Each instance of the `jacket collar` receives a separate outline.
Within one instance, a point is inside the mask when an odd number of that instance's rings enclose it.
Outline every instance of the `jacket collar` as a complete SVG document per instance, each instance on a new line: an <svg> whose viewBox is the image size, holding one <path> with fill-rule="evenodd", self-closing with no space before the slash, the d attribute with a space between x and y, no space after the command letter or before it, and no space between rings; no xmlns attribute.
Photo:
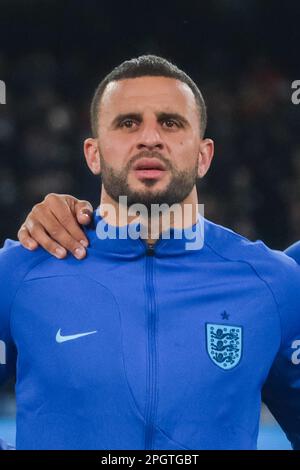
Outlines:
<svg viewBox="0 0 300 470"><path fill-rule="evenodd" d="M98 209L94 212L92 222L85 230L90 242L90 248L103 252L108 256L119 257L129 259L144 256L148 250L148 245L145 239L141 237L142 228L141 224L134 222L122 227L116 227L107 223L104 218L100 216ZM184 256L193 255L197 251L201 250L203 246L204 236L204 226L205 220L199 212L198 221L190 227L183 229L176 229L172 228L162 233L153 246L155 256L160 257L177 256L179 255Z"/></svg>

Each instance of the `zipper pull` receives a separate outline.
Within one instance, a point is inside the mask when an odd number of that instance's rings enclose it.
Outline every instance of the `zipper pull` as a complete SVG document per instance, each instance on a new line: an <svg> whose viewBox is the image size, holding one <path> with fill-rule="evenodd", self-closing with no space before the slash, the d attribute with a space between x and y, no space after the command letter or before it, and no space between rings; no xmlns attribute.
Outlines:
<svg viewBox="0 0 300 470"><path fill-rule="evenodd" d="M155 252L154 248L154 244L148 244L147 249L147 255L150 256L154 256Z"/></svg>

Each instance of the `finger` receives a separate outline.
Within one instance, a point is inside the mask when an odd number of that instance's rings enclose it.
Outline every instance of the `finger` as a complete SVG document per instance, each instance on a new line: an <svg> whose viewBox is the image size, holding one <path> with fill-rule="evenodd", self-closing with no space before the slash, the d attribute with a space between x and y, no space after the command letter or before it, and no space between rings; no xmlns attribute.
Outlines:
<svg viewBox="0 0 300 470"><path fill-rule="evenodd" d="M59 198L55 204L51 204L49 208L54 216L75 241L81 243L82 246L87 247L89 243L87 238L84 232L81 228L76 219L76 214L72 203L70 208L68 200Z"/></svg>
<svg viewBox="0 0 300 470"><path fill-rule="evenodd" d="M23 225L18 232L18 234L17 235L20 242L23 246L25 248L32 251L33 250L37 249L38 245L38 243L32 238L31 238L29 233L25 226Z"/></svg>
<svg viewBox="0 0 300 470"><path fill-rule="evenodd" d="M49 209L44 207L40 212L38 208L35 211L35 217L31 216L28 217L27 228L32 238L39 242L43 248L50 252L48 244L48 237L54 242L56 242L57 247L63 248L71 252L78 259L84 258L86 254L85 248L68 233L68 232L55 216ZM41 230L46 234L47 238L43 236L43 244L40 243L41 234ZM51 248L51 252L53 255L53 251Z"/></svg>
<svg viewBox="0 0 300 470"><path fill-rule="evenodd" d="M77 220L81 225L86 225L90 223L92 219L93 213L93 208L91 204L87 201L79 201L75 203L75 208Z"/></svg>
<svg viewBox="0 0 300 470"><path fill-rule="evenodd" d="M38 244L42 247L48 252L57 258L60 259L64 258L67 254L67 251L61 246L52 239L46 232L43 226L37 222L35 222L31 229L31 235Z"/></svg>

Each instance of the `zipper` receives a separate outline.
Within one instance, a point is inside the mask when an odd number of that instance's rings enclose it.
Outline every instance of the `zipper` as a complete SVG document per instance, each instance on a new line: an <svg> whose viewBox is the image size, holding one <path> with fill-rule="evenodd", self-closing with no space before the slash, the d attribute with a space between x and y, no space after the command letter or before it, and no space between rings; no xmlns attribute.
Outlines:
<svg viewBox="0 0 300 470"><path fill-rule="evenodd" d="M147 247L147 255L150 256L154 256L155 253L154 244L148 244Z"/></svg>
<svg viewBox="0 0 300 470"><path fill-rule="evenodd" d="M147 386L147 394L148 400L146 408L145 447L146 450L151 450L153 446L154 423L157 401L157 359L156 336L156 307L154 287L153 277L154 263L154 258L155 252L154 245L148 245L146 251L146 284L147 300L148 322L148 363Z"/></svg>

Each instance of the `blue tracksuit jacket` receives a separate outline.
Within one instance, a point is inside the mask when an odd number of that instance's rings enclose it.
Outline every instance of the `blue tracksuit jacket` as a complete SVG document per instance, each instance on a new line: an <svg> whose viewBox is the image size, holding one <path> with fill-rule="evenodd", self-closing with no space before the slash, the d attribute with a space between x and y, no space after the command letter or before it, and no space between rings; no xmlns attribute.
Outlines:
<svg viewBox="0 0 300 470"><path fill-rule="evenodd" d="M7 242L0 254L0 381L4 381L16 368L17 432L16 447L23 449L255 449L258 434L261 394L296 449L300 447L300 269L294 260L282 253L268 249L262 242L251 242L226 228L204 220L204 247L198 250L186 250L186 238L178 239L175 230L169 240L160 239L151 250L141 239L99 239L96 234L96 225L101 219L95 214L94 222L87 231L90 242L87 259L79 261L70 256L64 260L57 260L41 249L31 254L15 242Z"/></svg>
<svg viewBox="0 0 300 470"><path fill-rule="evenodd" d="M300 263L300 241L295 243L287 249L286 248L285 253L296 260L299 265Z"/></svg>

